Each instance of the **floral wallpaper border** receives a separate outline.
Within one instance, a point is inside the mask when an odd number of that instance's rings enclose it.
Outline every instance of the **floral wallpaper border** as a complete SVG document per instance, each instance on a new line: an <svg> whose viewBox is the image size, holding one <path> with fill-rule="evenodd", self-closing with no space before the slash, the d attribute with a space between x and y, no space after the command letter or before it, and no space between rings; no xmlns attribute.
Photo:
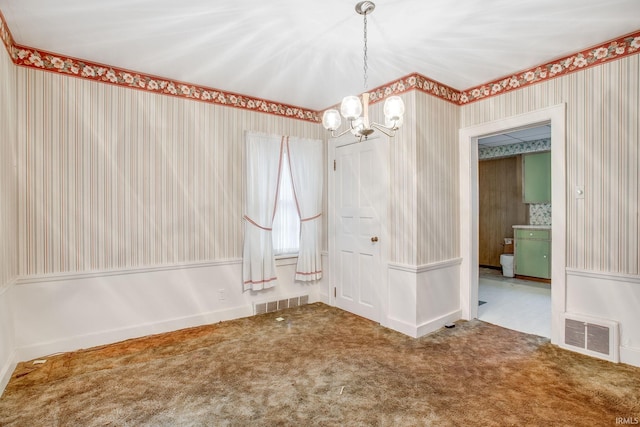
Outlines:
<svg viewBox="0 0 640 427"><path fill-rule="evenodd" d="M483 160L502 157L513 156L519 154L551 150L551 138L545 138L543 139L524 142L520 142L507 145L488 147L478 147L478 156L479 160Z"/></svg>
<svg viewBox="0 0 640 427"><path fill-rule="evenodd" d="M418 90L440 98L444 100L459 105L459 92L452 88L436 81L428 78L417 73L412 73L401 78L376 88L370 91L370 104L380 102L391 96L397 95L408 92L412 90ZM339 103L327 108L339 108ZM317 113L321 114L324 110Z"/></svg>
<svg viewBox="0 0 640 427"><path fill-rule="evenodd" d="M15 44L11 33L8 27L4 16L0 10L0 37L2 41L10 54L11 52L11 47Z"/></svg>
<svg viewBox="0 0 640 427"><path fill-rule="evenodd" d="M24 46L15 43L2 13L0 11L0 35L13 61L17 65L70 75L76 77L157 93L250 110L314 122L321 123L321 112L211 88L202 87L187 83L143 74L128 70L82 60Z"/></svg>
<svg viewBox="0 0 640 427"><path fill-rule="evenodd" d="M444 100L455 104L459 104L460 91L416 73L412 73L397 80L374 89L370 93L370 99L372 103L378 102L383 100L390 96L397 95L412 90L418 90L423 92L440 98Z"/></svg>
<svg viewBox="0 0 640 427"><path fill-rule="evenodd" d="M198 100L211 103L251 110L283 116L315 122L321 122L320 114L316 111L215 89L198 86L183 82L138 73L131 71L62 56L56 54L14 44L11 54L15 64L74 76L157 93Z"/></svg>
<svg viewBox="0 0 640 427"><path fill-rule="evenodd" d="M582 51L524 71L479 86L464 90L460 94L459 103L463 105L540 82L602 64L603 63L637 53L640 49L640 31L629 34Z"/></svg>
<svg viewBox="0 0 640 427"><path fill-rule="evenodd" d="M320 123L322 111L316 111L216 89L197 86L187 83L144 74L73 58L16 44L6 23L4 16L0 10L0 36L14 63L19 65L127 87L147 91L283 116ZM370 93L372 103L379 102L390 96L416 90L426 93L457 105L463 105L564 75L640 52L640 29L638 31L560 59L487 83L461 91L455 89L419 74L413 73L374 89Z"/></svg>

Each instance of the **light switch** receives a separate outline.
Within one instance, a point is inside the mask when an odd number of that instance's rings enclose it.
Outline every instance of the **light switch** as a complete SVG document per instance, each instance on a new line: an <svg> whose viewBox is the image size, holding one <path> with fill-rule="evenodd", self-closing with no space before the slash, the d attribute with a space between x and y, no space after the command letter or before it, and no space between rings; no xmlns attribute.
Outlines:
<svg viewBox="0 0 640 427"><path fill-rule="evenodd" d="M584 199L584 190L583 186L576 186L575 189L575 195L576 199Z"/></svg>

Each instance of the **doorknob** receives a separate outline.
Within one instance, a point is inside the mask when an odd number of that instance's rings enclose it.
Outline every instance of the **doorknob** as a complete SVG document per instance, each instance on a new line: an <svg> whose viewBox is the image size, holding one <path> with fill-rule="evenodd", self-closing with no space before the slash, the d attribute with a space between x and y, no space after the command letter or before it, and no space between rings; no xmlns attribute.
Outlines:
<svg viewBox="0 0 640 427"><path fill-rule="evenodd" d="M373 236L372 238L371 236L371 242L378 242L378 238L377 236Z"/></svg>

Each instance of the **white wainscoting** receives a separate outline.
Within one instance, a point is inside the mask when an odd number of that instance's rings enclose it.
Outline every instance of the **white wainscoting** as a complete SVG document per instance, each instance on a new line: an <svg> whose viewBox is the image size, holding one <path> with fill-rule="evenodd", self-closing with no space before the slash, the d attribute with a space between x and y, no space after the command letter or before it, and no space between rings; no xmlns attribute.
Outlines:
<svg viewBox="0 0 640 427"><path fill-rule="evenodd" d="M460 294L460 258L440 262L419 266L411 266L399 264L390 264L388 272L389 278L389 286L387 322L387 327L415 338L425 335L441 328L446 323L461 319Z"/></svg>
<svg viewBox="0 0 640 427"><path fill-rule="evenodd" d="M323 279L321 280L317 290L318 294L316 295L317 301L330 305L332 304L331 296L332 294L333 286L329 278L331 277L331 267L329 261L329 256L327 251L322 251L321 253L322 261Z"/></svg>
<svg viewBox="0 0 640 427"><path fill-rule="evenodd" d="M0 288L0 396L7 385L16 365L15 344L15 340L12 315L12 311L10 301L12 288L16 285L11 281L7 286Z"/></svg>
<svg viewBox="0 0 640 427"><path fill-rule="evenodd" d="M254 302L309 294L309 303L321 300L322 281L306 283L294 282L295 263L282 263L278 268L278 286L259 292L242 292L241 279L242 262L238 259L153 268L85 274L54 275L19 279L12 293L15 336L16 361L23 361L52 354L116 342L128 339L252 315Z"/></svg>
<svg viewBox="0 0 640 427"><path fill-rule="evenodd" d="M571 269L567 269L567 303L566 312L616 321L620 324L619 350L620 362L640 367L640 312L638 308L640 304L640 276L606 273Z"/></svg>

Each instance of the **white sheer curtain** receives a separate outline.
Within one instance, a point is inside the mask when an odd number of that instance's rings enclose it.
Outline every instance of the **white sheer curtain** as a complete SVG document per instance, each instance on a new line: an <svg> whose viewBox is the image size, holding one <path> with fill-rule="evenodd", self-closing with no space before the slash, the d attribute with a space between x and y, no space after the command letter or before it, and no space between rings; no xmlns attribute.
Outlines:
<svg viewBox="0 0 640 427"><path fill-rule="evenodd" d="M276 284L276 272L271 231L273 219L275 213L284 137L254 133L246 133L245 195L245 228L243 258L243 290L259 290L272 287Z"/></svg>
<svg viewBox="0 0 640 427"><path fill-rule="evenodd" d="M292 180L289 165L287 147L285 143L284 147L281 172L279 186L277 206L272 228L272 234L274 246L274 253L276 256L283 255L294 255L298 253L300 236L300 226L299 215L293 191Z"/></svg>
<svg viewBox="0 0 640 427"><path fill-rule="evenodd" d="M323 148L322 141L296 138L288 138L286 143L288 147L290 167L295 197L300 217L300 242L295 279L299 281L310 281L319 280L322 276L320 245L323 179L322 161L323 157Z"/></svg>

